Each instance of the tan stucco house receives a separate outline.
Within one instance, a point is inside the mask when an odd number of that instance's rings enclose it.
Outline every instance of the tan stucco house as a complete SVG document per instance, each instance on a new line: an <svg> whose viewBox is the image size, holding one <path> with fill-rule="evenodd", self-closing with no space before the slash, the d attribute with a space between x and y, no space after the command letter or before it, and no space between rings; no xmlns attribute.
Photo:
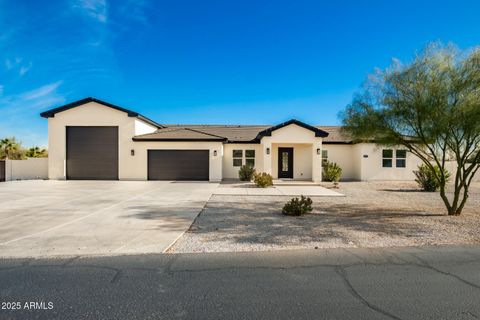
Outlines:
<svg viewBox="0 0 480 320"><path fill-rule="evenodd" d="M322 163L328 160L337 163L343 168L343 180L413 180L413 172L421 161L403 149L382 148L372 143L355 143L340 132L340 127L330 126L314 126L293 119L277 125L206 125L160 124L130 110L93 98L87 98L41 113L42 117L48 118L49 142L48 174L50 179L150 180L202 180L217 181L229 179L237 179L240 166L246 164L254 166L258 172L268 172L276 179L288 179L318 182L322 181Z"/></svg>

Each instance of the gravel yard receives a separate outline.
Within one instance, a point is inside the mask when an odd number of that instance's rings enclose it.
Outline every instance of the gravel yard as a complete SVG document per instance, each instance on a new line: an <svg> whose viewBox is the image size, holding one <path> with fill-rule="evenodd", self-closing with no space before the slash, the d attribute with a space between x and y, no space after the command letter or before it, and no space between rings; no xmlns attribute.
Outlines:
<svg viewBox="0 0 480 320"><path fill-rule="evenodd" d="M419 192L414 182L342 182L339 191L347 197L311 197L314 201L314 213L303 217L289 217L281 215L281 209L284 203L292 197L280 196L242 196L214 195L191 227L171 248L169 252L181 253L192 252L224 252L311 248L411 246L449 244L480 243L480 183L472 183L469 201L461 216L451 217L445 215L445 209L438 193Z"/></svg>

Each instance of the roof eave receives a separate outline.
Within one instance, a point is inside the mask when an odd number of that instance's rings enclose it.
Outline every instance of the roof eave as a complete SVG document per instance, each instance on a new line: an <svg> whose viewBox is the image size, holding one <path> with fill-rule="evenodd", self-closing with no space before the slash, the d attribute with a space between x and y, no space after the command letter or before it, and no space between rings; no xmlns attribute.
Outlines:
<svg viewBox="0 0 480 320"><path fill-rule="evenodd" d="M178 138L138 138L134 137L131 139L135 142L225 142L228 140L226 139L220 139L210 138L198 139Z"/></svg>

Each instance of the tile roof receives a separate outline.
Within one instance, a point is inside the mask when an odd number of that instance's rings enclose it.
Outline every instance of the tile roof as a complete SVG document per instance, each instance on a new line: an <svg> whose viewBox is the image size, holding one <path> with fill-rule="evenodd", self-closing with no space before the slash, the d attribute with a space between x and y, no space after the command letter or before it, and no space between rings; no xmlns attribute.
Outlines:
<svg viewBox="0 0 480 320"><path fill-rule="evenodd" d="M165 127L160 129L153 133L134 137L134 141L168 141L167 138L172 141L185 140L221 141L226 140L229 142L258 142L256 139L259 133L273 127L270 125L192 125L182 124L170 125L166 124ZM322 139L324 143L351 143L352 141L340 131L341 126L316 126L314 127L330 134Z"/></svg>
<svg viewBox="0 0 480 320"><path fill-rule="evenodd" d="M171 127L167 128L162 128L153 133L135 136L133 139L135 141L224 141L228 140L224 137L196 130L191 128L179 127Z"/></svg>

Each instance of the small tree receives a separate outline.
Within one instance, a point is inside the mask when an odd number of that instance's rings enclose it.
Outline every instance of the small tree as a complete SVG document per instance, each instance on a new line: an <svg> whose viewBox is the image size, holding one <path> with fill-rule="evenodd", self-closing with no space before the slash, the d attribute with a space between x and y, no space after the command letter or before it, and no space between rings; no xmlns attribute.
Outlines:
<svg viewBox="0 0 480 320"><path fill-rule="evenodd" d="M16 141L17 140L13 137L11 138L5 138L1 140L0 141L0 159L12 159L14 160L23 158L23 150L21 147L21 143Z"/></svg>
<svg viewBox="0 0 480 320"><path fill-rule="evenodd" d="M31 158L43 158L48 156L48 153L46 149L41 149L40 147L36 146L31 148L30 148L26 151L25 156Z"/></svg>
<svg viewBox="0 0 480 320"><path fill-rule="evenodd" d="M467 201L469 194L469 187L480 166L480 48L465 53L451 46L445 47L439 44L432 44L416 57L412 63L404 65L396 61L386 71L379 71L370 77L362 94L356 96L343 115L344 130L358 141L374 141L383 145L402 145L419 158L432 170L439 183L440 195L447 209L449 215L460 215ZM457 166L453 175L454 191L452 199L446 196L447 173L446 166L447 161L455 161Z"/></svg>

